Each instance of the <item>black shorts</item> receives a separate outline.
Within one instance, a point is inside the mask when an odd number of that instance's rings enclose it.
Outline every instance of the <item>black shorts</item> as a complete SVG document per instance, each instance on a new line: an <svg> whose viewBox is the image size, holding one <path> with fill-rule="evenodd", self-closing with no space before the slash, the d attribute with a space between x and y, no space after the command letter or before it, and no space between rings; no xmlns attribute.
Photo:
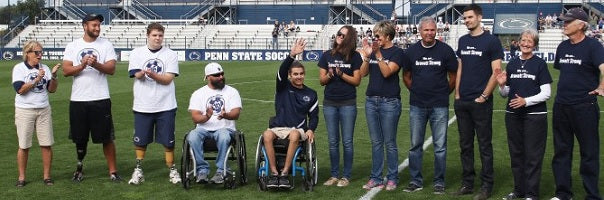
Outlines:
<svg viewBox="0 0 604 200"><path fill-rule="evenodd" d="M70 101L70 129L69 138L75 143L87 143L91 134L92 136L92 143L107 143L113 141L115 138L114 133L114 129L111 112L111 99L105 99L103 100L82 102Z"/></svg>

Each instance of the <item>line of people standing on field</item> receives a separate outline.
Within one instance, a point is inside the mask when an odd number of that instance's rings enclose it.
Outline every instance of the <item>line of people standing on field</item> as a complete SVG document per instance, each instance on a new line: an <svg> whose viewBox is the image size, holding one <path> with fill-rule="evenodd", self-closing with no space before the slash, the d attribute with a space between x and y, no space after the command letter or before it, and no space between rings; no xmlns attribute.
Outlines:
<svg viewBox="0 0 604 200"><path fill-rule="evenodd" d="M540 39L534 29L522 32L519 42L520 56L511 60L504 72L501 68L502 48L499 39L481 28L482 8L472 3L462 11L469 33L459 39L457 52L446 44L434 39L437 30L435 20L427 17L420 19L419 30L422 40L412 46L405 52L391 43L397 32L391 22L379 22L373 29L373 40L364 37L361 49L356 49L356 31L351 26L344 26L338 31L331 50L325 52L318 64L320 84L326 86L323 111L327 128L331 175L324 185L346 186L350 183L353 159L353 137L356 118L356 88L364 76L370 76L366 93L365 112L372 148L372 168L365 189L382 188L393 191L398 185L398 151L396 140L398 123L401 112L401 82L410 90L410 137L409 164L411 179L403 191L410 192L422 190L424 186L421 170L423 144L426 124L430 123L435 151L434 194L445 193L446 146L449 94L454 93L454 108L458 123L462 168L461 187L453 193L461 195L474 194L474 137L477 136L482 168L480 175L482 182L475 199L486 199L490 197L494 184L492 133L493 93L498 86L500 95L508 97L505 119L515 188L503 198L539 198L539 183L548 125L545 101L550 97L552 80L544 61L531 54ZM604 49L595 39L584 36L588 26L586 13L581 8L572 8L558 19L564 21L564 34L570 38L561 43L557 50L554 66L560 73L553 113L554 156L552 164L556 186L555 199L571 199L571 169L574 135L578 139L582 158L580 172L588 199L601 199L598 184L600 156L599 151L599 109L596 96L604 96L604 56ZM95 143L102 143L111 181L121 181L115 165L115 151L111 105L106 76L115 73L116 56L111 42L99 36L102 15L90 14L83 19L84 37L69 44L64 51L63 74L74 78L70 103L70 137L76 145L77 163L73 181L83 181L83 164L89 138ZM129 67L130 76L134 79L134 101L135 131L133 139L136 155L136 165L130 183L137 184L143 181L142 167L146 146L154 140L165 147L165 156L171 183L177 183L181 181L174 166L174 120L176 108L173 79L179 75L175 52L162 46L164 28L158 24L150 24L147 31L149 44L134 50ZM33 41L23 47L24 61L13 68L13 85L17 94L15 100L15 120L19 141L18 159L19 176L16 186L25 186L25 171L34 123L43 155L45 185L53 185L50 170L53 139L48 92L56 92L58 64L51 70L41 62L42 46ZM240 97L236 91L229 93L234 103L226 107L222 94L211 97L195 97L213 102L205 105L193 105L194 95L189 106L193 121L198 125L220 119L237 120L241 108ZM207 65L205 71L205 78L211 90L222 90L225 86L224 73L220 65ZM288 75L291 85L304 87L304 67L294 76L289 65ZM201 135L215 137L220 127L232 127L235 122L229 122L209 131L197 131ZM301 129L297 137L313 139L315 127ZM339 172L339 141L343 143L343 173ZM304 42L291 48L298 55L304 47ZM198 171L206 172L201 181L207 180L207 162ZM218 171L211 181L218 183L221 179ZM382 176L386 155L386 179ZM287 63L297 63L290 56ZM218 165L218 170L224 170L225 166ZM401 70L403 75L401 80L398 75Z"/></svg>

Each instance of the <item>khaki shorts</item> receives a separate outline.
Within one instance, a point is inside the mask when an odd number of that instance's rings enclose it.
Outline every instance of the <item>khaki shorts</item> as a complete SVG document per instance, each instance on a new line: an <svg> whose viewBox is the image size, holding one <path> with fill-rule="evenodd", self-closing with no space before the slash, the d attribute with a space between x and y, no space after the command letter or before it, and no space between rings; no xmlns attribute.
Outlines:
<svg viewBox="0 0 604 200"><path fill-rule="evenodd" d="M275 133L278 138L282 139L286 139L291 131L297 131L300 133L301 141L305 141L308 137L303 129L298 128L284 127L276 127L267 129Z"/></svg>
<svg viewBox="0 0 604 200"><path fill-rule="evenodd" d="M24 149L29 149L32 145L32 140L34 129L36 129L37 137L39 146L51 146L54 144L53 129L51 115L52 112L50 106L44 108L37 108L29 109L19 108L15 108L15 122L19 144L19 148Z"/></svg>

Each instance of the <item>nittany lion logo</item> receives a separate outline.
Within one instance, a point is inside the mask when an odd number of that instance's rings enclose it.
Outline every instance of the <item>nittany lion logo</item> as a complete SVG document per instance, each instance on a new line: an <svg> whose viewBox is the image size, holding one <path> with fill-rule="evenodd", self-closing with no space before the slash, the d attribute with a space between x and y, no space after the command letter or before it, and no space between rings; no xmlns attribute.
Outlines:
<svg viewBox="0 0 604 200"><path fill-rule="evenodd" d="M213 115L220 115L223 108L225 104L225 100L223 96L219 94L209 98L207 103L207 107L211 107L213 111Z"/></svg>
<svg viewBox="0 0 604 200"><path fill-rule="evenodd" d="M43 78L32 88L34 89L30 90L35 93L40 93L44 91L47 80ZM25 78L26 82L29 83L34 81L39 75L37 71L36 72L32 72L28 74Z"/></svg>
<svg viewBox="0 0 604 200"><path fill-rule="evenodd" d="M79 51L81 52L78 53L77 62L80 63L81 63L82 59L87 55L91 55L97 58L98 59L100 54L99 53L96 49L90 48L86 48ZM88 67L90 67L89 65ZM97 61L98 63L98 60Z"/></svg>
<svg viewBox="0 0 604 200"><path fill-rule="evenodd" d="M161 74L163 74L165 71L164 64L161 60L157 59L149 59L144 63L142 71L143 70L149 70L156 73ZM146 79L151 81L152 79L146 75L145 74Z"/></svg>

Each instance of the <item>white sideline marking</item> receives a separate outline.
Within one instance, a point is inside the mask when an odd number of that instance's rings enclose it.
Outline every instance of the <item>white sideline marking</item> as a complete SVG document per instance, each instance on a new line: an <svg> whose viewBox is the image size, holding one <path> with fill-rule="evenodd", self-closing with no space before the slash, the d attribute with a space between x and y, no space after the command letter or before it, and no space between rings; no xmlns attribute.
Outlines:
<svg viewBox="0 0 604 200"><path fill-rule="evenodd" d="M372 188L372 189L368 191L365 195L359 198L359 200L370 200L382 190L383 189L377 188ZM401 173L409 164L409 160L407 157L398 167L398 173ZM429 137L429 138L425 140L423 147L423 150L426 150L432 143L432 136ZM454 115L448 122L448 126L449 126L456 120L456 116Z"/></svg>

